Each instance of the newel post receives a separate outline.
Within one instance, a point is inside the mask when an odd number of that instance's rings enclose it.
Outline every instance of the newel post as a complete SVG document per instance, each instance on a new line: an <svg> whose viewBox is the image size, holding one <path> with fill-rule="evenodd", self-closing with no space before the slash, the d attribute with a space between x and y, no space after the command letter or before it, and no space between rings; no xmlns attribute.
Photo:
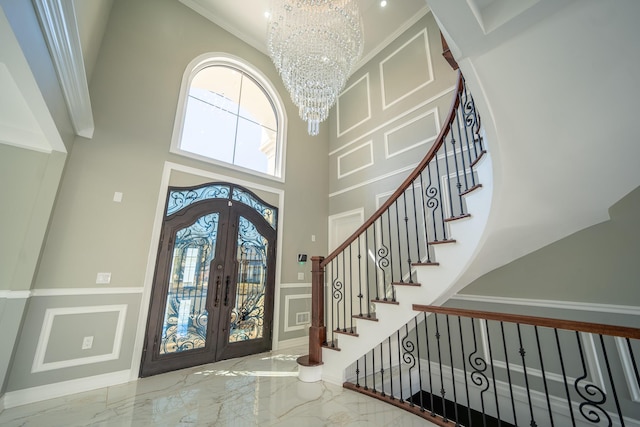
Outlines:
<svg viewBox="0 0 640 427"><path fill-rule="evenodd" d="M311 323L309 330L309 364L322 364L322 345L326 340L326 328L324 322L324 270L321 266L321 262L325 259L321 256L312 256L312 300Z"/></svg>

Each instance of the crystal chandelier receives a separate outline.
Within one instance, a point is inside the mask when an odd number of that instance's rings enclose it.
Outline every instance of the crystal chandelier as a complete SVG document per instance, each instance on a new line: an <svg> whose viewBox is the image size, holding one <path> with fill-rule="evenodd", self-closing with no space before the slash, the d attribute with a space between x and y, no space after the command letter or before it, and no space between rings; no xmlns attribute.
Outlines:
<svg viewBox="0 0 640 427"><path fill-rule="evenodd" d="M357 0L272 0L268 28L268 47L270 56L280 74L293 102L299 109L300 118L308 122L308 131L310 135L317 135L319 131L319 123L325 120L352 71L355 64L361 57L363 48L362 21L358 10Z"/></svg>

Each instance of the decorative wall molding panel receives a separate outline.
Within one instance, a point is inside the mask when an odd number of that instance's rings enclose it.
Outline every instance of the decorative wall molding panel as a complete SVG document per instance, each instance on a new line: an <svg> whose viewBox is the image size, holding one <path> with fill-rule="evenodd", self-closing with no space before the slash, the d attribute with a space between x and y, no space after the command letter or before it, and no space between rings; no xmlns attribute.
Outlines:
<svg viewBox="0 0 640 427"><path fill-rule="evenodd" d="M115 287L80 288L60 288L38 289L31 290L31 296L35 297L58 296L69 296L92 295L130 294L141 294L145 288L139 287Z"/></svg>
<svg viewBox="0 0 640 427"><path fill-rule="evenodd" d="M359 183L345 188L329 194L330 198L368 185L391 177L400 174L404 174L415 169L417 165L417 163L390 172L368 180Z"/></svg>
<svg viewBox="0 0 640 427"><path fill-rule="evenodd" d="M374 141L370 140L348 151L337 158L337 178L340 179L374 165L373 142Z"/></svg>
<svg viewBox="0 0 640 427"><path fill-rule="evenodd" d="M284 320L285 318L284 332L290 332L305 329L309 327L309 324L303 324L299 325L295 324L291 325L289 322L289 318L291 310L291 301L300 299L309 300L309 306L311 305L310 301L311 301L312 294L301 294L299 295L286 295L285 297Z"/></svg>
<svg viewBox="0 0 640 427"><path fill-rule="evenodd" d="M414 112L432 103L442 97L454 91L456 87L452 86L442 91L407 110L395 116L381 124L339 147L329 152L329 156L333 156L337 153L375 133L380 130L391 125Z"/></svg>
<svg viewBox="0 0 640 427"><path fill-rule="evenodd" d="M371 100L369 78L369 72L360 78L344 90L339 96L336 105L337 129L337 138L362 124L371 118ZM346 107L340 108L343 103L347 104ZM366 106L366 111L361 107ZM345 129L341 129L344 125Z"/></svg>
<svg viewBox="0 0 640 427"><path fill-rule="evenodd" d="M48 308L45 312L43 323L37 345L31 372L33 373L76 366L101 362L119 359L121 348L127 309L127 304L113 305L78 307ZM104 313L107 312L114 312L118 313L117 322L115 328L115 334L110 353L70 359L52 362L45 362L45 358L50 338L51 333L56 317L68 315Z"/></svg>
<svg viewBox="0 0 640 427"><path fill-rule="evenodd" d="M0 299L27 299L32 295L32 291L20 291L2 290L4 291L0 291Z"/></svg>
<svg viewBox="0 0 640 427"><path fill-rule="evenodd" d="M388 159L428 143L435 141L440 131L440 120L437 107L430 110L403 123L389 130L384 133L385 151L385 158Z"/></svg>
<svg viewBox="0 0 640 427"><path fill-rule="evenodd" d="M406 98L434 81L434 75L427 32L426 27L379 63L382 100L382 109L384 110ZM425 74L419 72L408 74L404 71L408 67L415 70L426 70Z"/></svg>

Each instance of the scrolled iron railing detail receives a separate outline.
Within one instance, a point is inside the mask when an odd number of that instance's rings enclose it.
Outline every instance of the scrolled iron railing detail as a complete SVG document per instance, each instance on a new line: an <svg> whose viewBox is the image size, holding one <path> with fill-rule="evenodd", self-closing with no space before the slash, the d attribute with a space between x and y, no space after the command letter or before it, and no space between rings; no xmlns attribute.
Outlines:
<svg viewBox="0 0 640 427"><path fill-rule="evenodd" d="M330 307L326 313L327 331L325 344L337 342L334 333L353 330L351 318L364 319L375 319L375 306L372 302L395 302L396 286L417 285L416 265L434 264L432 244L451 242L447 222L468 216L464 195L476 188L477 177L474 168L484 152L478 117L473 100L466 88L463 78L460 74L450 111L442 126L441 131L425 156L414 170L372 216L335 250L320 262L319 266L325 273L324 278L331 288L338 280L344 286L345 292L330 292L325 295L324 307Z"/></svg>
<svg viewBox="0 0 640 427"><path fill-rule="evenodd" d="M414 305L414 309L421 312L356 362L361 369L357 376L374 384L373 389L359 391L414 413L441 426L479 426L500 425L504 427L527 425L532 427L545 426L583 425L614 426L636 425L640 420L640 404L620 390L630 386L626 382L638 379L637 355L640 350L640 328L618 327L608 325L432 306ZM630 353L623 359L610 353L624 350ZM390 355L396 354L397 358L382 358L383 350ZM344 387L354 389L349 377ZM373 360L376 365L373 370L367 370ZM616 343L613 337L625 338Z"/></svg>

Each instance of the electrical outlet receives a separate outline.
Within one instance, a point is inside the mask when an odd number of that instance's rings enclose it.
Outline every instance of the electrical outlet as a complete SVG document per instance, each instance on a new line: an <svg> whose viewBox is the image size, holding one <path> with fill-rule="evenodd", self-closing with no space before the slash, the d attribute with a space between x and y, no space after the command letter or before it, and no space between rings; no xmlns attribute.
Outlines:
<svg viewBox="0 0 640 427"><path fill-rule="evenodd" d="M96 284L110 284L111 274L110 272L99 272L101 273L97 273L96 282Z"/></svg>
<svg viewBox="0 0 640 427"><path fill-rule="evenodd" d="M82 346L82 350L89 349L93 348L92 347L93 341L94 336L87 336L83 338Z"/></svg>
<svg viewBox="0 0 640 427"><path fill-rule="evenodd" d="M298 272L298 277L297 275L298 280L304 280L304 272Z"/></svg>

